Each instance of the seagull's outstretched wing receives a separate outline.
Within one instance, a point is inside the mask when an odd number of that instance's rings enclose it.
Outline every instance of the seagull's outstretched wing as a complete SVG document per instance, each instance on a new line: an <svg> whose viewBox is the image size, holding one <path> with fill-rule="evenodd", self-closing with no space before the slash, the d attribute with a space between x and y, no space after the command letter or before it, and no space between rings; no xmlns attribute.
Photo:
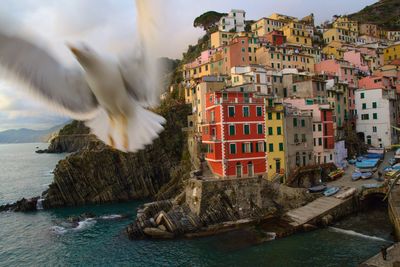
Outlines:
<svg viewBox="0 0 400 267"><path fill-rule="evenodd" d="M10 78L14 81L20 83L31 90L30 91L35 94L60 111L76 119L86 120L92 118L97 111L97 101L87 84L82 73L79 69L68 69L61 64L45 50L27 41L15 36L11 36L4 33L0 32L0 67L5 70L6 78Z"/></svg>
<svg viewBox="0 0 400 267"><path fill-rule="evenodd" d="M154 107L158 105L162 91L161 78L164 67L161 61L157 59L158 48L161 46L160 41L159 26L156 19L162 17L160 12L162 1L158 0L136 0L137 12L137 26L139 42L137 47L135 48L136 54L132 56L124 58L120 60L121 72L127 89L131 96L144 106L149 107Z"/></svg>

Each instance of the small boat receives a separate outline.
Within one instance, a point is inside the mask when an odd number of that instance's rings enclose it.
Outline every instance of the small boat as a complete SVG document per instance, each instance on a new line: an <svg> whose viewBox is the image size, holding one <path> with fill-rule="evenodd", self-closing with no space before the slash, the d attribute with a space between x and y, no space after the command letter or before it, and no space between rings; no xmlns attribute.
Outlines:
<svg viewBox="0 0 400 267"><path fill-rule="evenodd" d="M348 163L353 165L358 161L355 159L352 159L348 160Z"/></svg>
<svg viewBox="0 0 400 267"><path fill-rule="evenodd" d="M361 178L362 174L361 172L353 172L352 176L352 180L355 181L359 180Z"/></svg>
<svg viewBox="0 0 400 267"><path fill-rule="evenodd" d="M362 173L361 178L365 180L366 179L370 179L372 176L373 175L372 172L364 172L366 173Z"/></svg>
<svg viewBox="0 0 400 267"><path fill-rule="evenodd" d="M311 187L308 189L310 193L315 193L324 191L326 189L326 185L316 185L318 186Z"/></svg>
<svg viewBox="0 0 400 267"><path fill-rule="evenodd" d="M342 175L343 177L344 171L342 169L338 169L334 171L333 171L328 174L329 177L334 180L335 179L337 179L341 177Z"/></svg>
<svg viewBox="0 0 400 267"><path fill-rule="evenodd" d="M353 194L357 191L356 190L355 188L351 188L347 190L346 191L339 194L334 197L340 199L345 199L353 195L355 195Z"/></svg>
<svg viewBox="0 0 400 267"><path fill-rule="evenodd" d="M331 187L327 189L326 189L323 194L328 197L328 196L332 196L337 193L340 189L339 187Z"/></svg>

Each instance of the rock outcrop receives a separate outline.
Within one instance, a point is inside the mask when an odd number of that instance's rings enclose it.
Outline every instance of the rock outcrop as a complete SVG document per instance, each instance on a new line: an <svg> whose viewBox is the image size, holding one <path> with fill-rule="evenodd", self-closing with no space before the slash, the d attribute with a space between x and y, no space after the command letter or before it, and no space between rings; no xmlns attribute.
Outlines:
<svg viewBox="0 0 400 267"><path fill-rule="evenodd" d="M36 211L37 209L37 204L39 197L37 197L28 199L23 198L19 200L14 203L0 206L0 212L4 211L23 212Z"/></svg>
<svg viewBox="0 0 400 267"><path fill-rule="evenodd" d="M90 134L90 130L85 126L83 122L77 121L73 121L73 122L63 127L55 137L50 141L50 145L47 149L35 151L38 153L69 153L78 151L84 149L90 149L97 146L99 142L98 141L95 136Z"/></svg>
<svg viewBox="0 0 400 267"><path fill-rule="evenodd" d="M303 205L315 199L315 196L308 194L306 189L290 188L284 185L269 182L261 178L250 178L227 181L198 181L190 180L186 188L186 201L181 201L179 196L172 200L164 200L146 204L138 210L137 219L127 227L126 232L131 239L139 239L147 237L156 238L168 238L186 235L187 236L195 234L199 236L216 233L221 230L234 229L241 225L256 224L265 220L281 216L283 212ZM201 191L201 195L196 196L194 192ZM202 207L196 210L196 205Z"/></svg>
<svg viewBox="0 0 400 267"><path fill-rule="evenodd" d="M186 135L181 129L186 126L186 119L190 109L186 104L173 100L162 104L158 111L167 121L165 128L158 139L144 150L134 153L123 153L107 146L97 140L86 142L80 150L58 163L54 171L54 181L43 195L43 207L48 208L77 205L123 201L153 197L163 185L170 181L173 170L180 165L185 151ZM60 146L63 152L68 151L70 143L66 147Z"/></svg>

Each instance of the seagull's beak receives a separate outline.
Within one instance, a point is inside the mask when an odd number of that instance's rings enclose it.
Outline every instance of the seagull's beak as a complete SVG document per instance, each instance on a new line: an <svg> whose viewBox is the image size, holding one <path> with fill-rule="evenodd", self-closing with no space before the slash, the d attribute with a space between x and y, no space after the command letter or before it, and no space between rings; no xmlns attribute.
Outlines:
<svg viewBox="0 0 400 267"><path fill-rule="evenodd" d="M76 58L80 58L82 53L81 52L79 49L74 46L70 44L67 45L70 50L75 56Z"/></svg>

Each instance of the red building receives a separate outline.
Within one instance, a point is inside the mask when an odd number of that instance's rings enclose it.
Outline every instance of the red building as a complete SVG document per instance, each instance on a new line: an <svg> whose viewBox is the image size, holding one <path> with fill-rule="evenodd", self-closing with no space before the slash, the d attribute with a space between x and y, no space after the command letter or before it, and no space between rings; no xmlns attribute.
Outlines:
<svg viewBox="0 0 400 267"><path fill-rule="evenodd" d="M265 37L266 41L271 44L274 45L281 45L285 43L286 43L286 38L284 35L283 31L279 31L275 30L271 32L266 34Z"/></svg>
<svg viewBox="0 0 400 267"><path fill-rule="evenodd" d="M329 108L321 108L321 119L323 127L323 139L324 149L334 149L335 147L334 125L333 120L333 109Z"/></svg>
<svg viewBox="0 0 400 267"><path fill-rule="evenodd" d="M228 91L214 92L207 93L206 98L206 122L203 126L202 143L206 145L207 151L205 158L210 168L215 175L222 178L249 177L265 174L267 169L265 146L265 120L264 99L255 97L254 93L240 92L240 88L232 88Z"/></svg>

